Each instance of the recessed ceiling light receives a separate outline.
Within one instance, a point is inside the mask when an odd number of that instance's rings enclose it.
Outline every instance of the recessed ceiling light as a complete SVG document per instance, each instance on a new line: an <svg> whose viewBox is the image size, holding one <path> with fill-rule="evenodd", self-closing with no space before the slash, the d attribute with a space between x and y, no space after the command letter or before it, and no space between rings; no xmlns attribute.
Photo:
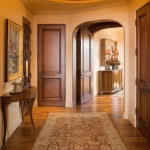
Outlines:
<svg viewBox="0 0 150 150"><path fill-rule="evenodd" d="M86 3L99 2L103 0L48 0L51 1L63 3L73 3L77 4L80 3Z"/></svg>

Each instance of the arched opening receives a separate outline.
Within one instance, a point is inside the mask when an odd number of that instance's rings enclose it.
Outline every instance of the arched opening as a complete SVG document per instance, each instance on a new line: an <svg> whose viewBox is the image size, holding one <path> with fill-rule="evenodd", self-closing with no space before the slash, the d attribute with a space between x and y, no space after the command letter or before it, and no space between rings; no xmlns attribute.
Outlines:
<svg viewBox="0 0 150 150"><path fill-rule="evenodd" d="M73 36L73 106L76 106L77 104L77 103L81 104L79 101L78 103L79 98L77 92L78 92L77 82L79 75L83 74L79 70L78 72L77 66L80 64L77 64L78 62L77 58L79 54L78 53L78 48L79 50L78 43L77 37L80 30L84 28L85 29L89 31L92 36L92 38L99 32L109 29L110 30L118 29L122 29L123 37L122 36L123 40L123 59L122 68L123 66L122 77L124 78L124 69L125 65L124 60L124 54L125 44L124 37L125 35L123 26L119 23L113 20L103 20L99 21L94 21L83 23L78 26L74 29ZM87 84L86 82L86 87L91 84L91 86L97 86L92 84L94 83L92 82L90 83L89 79L88 81L89 83ZM116 86L119 83L113 82L112 84ZM112 93L107 92L110 94L115 93L117 92L114 89ZM122 83L124 86L125 81L123 78ZM91 46L91 51L95 51L93 49L93 46ZM124 92L122 93L123 97L125 95ZM103 65L104 68L102 69L106 69L104 64L103 63L104 67ZM113 40L111 41L115 42L115 40ZM83 91L83 89L81 89L79 90ZM78 85L79 86L81 86L81 84ZM83 45L82 43L79 44ZM114 56L117 57L118 59L118 56ZM94 43L90 44L93 45L93 44ZM118 55L118 53L115 54ZM121 87L120 87L118 88L123 88ZM100 93L98 92L97 92L98 94ZM101 53L99 56L100 57ZM93 88L92 91L93 93ZM104 90L103 92L105 93ZM109 40L111 40L110 38ZM104 61L106 61L105 59ZM82 63L81 65L83 65ZM115 72L114 74L116 74ZM96 95L95 93L94 95ZM113 49L114 51L114 48Z"/></svg>

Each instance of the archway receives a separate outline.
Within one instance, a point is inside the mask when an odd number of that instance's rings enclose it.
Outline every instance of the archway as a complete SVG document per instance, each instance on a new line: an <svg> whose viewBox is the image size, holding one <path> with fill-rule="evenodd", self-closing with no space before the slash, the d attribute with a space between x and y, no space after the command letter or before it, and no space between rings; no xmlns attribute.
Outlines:
<svg viewBox="0 0 150 150"><path fill-rule="evenodd" d="M77 69L76 71L77 64L76 66L77 60L76 62L77 58L77 42L76 38L78 30L83 27L88 29L91 33L93 35L98 31L109 28L111 28L124 27L121 24L116 21L112 20L99 20L101 21L96 21L86 22L79 25L74 29L73 36L73 105L75 108L76 104L76 98L77 100L76 93L77 93L76 89L77 73L76 75ZM125 41L125 39L126 38L124 36L124 39ZM125 45L124 44L124 49L125 49ZM125 84L125 79L124 82ZM125 33L124 34L124 35L125 36ZM124 31L124 28L123 29ZM123 42L126 43L124 42L126 41Z"/></svg>

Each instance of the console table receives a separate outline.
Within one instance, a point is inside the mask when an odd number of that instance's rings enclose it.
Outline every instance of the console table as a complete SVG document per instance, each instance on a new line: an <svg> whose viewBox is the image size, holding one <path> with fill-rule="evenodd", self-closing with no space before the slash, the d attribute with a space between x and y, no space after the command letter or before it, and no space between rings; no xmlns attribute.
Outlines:
<svg viewBox="0 0 150 150"><path fill-rule="evenodd" d="M9 93L6 94L1 96L1 102L2 112L4 125L3 140L3 145L5 144L6 132L7 125L6 112L6 107L13 102L19 102L20 104L24 101L27 101L28 103L29 113L31 122L34 130L35 130L35 128L32 115L32 110L33 104L35 100L36 96L36 88L34 87L29 88L23 89L25 90L21 93L13 94L13 95ZM22 115L23 117L23 113L21 108Z"/></svg>
<svg viewBox="0 0 150 150"><path fill-rule="evenodd" d="M98 72L99 76L98 75L99 79L98 77L99 82L98 87L98 94L113 94L121 90L122 88L123 90L122 81L122 69L117 69L119 70L101 70Z"/></svg>

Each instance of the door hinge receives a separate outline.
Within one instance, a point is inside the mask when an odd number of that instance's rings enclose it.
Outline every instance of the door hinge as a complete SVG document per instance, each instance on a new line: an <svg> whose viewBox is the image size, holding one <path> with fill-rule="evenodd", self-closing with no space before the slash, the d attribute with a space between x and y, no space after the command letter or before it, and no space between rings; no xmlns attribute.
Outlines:
<svg viewBox="0 0 150 150"><path fill-rule="evenodd" d="M138 56L138 49L135 49L135 55Z"/></svg>
<svg viewBox="0 0 150 150"><path fill-rule="evenodd" d="M138 115L138 108L135 108L135 114Z"/></svg>
<svg viewBox="0 0 150 150"><path fill-rule="evenodd" d="M135 26L137 26L137 19L135 19Z"/></svg>
<svg viewBox="0 0 150 150"><path fill-rule="evenodd" d="M138 79L136 77L135 81L135 85L139 84L138 83Z"/></svg>

